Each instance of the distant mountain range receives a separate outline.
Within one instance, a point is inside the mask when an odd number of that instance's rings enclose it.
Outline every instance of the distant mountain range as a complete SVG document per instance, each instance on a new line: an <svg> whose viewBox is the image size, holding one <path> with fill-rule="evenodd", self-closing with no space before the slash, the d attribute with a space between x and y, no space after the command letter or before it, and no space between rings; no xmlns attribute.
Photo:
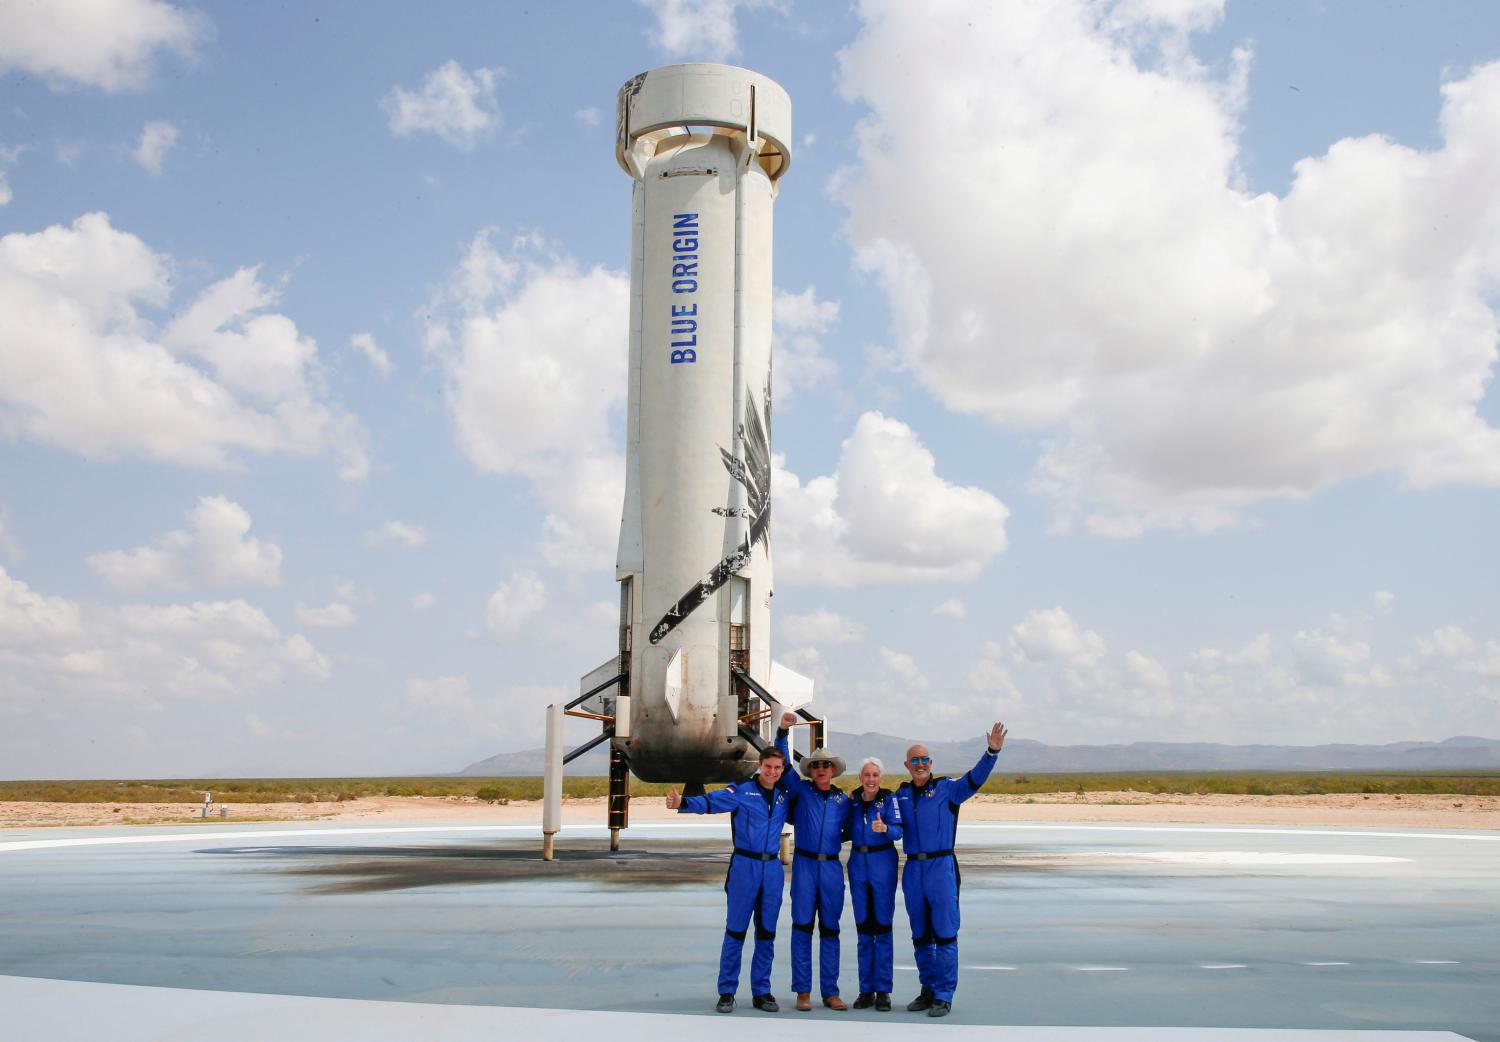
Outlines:
<svg viewBox="0 0 1500 1042"><path fill-rule="evenodd" d="M1243 745L1204 743L1140 742L1122 745L1055 746L1024 739L1009 739L1001 762L1006 773L1053 773L1150 771L1198 771L1203 772L1333 770L1418 772L1465 770L1500 770L1500 740L1460 735L1440 742L1399 742L1382 745L1332 744L1309 746ZM830 750L845 759L852 773L863 757L880 757L887 771L900 773L905 752L914 740L870 732L856 735L834 731L831 738ZM495 755L465 767L459 774L474 776L537 775L544 773L542 748ZM960 772L970 766L983 750L981 736L965 742L926 742L938 773ZM568 774L606 775L608 750L602 745L568 765Z"/></svg>

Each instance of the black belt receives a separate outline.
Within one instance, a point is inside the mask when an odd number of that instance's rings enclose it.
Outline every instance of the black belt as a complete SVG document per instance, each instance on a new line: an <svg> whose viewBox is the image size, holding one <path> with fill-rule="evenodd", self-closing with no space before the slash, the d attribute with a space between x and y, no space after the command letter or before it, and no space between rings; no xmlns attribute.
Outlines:
<svg viewBox="0 0 1500 1042"><path fill-rule="evenodd" d="M851 851L861 853L869 853L894 849L894 843L887 843L879 845L851 845Z"/></svg>
<svg viewBox="0 0 1500 1042"><path fill-rule="evenodd" d="M734 847L733 854L763 862L767 862L775 860L779 855L776 853L762 853Z"/></svg>
<svg viewBox="0 0 1500 1042"><path fill-rule="evenodd" d="M838 853L830 854L822 854L800 848L795 848L795 855L822 862L831 861L837 861L839 856Z"/></svg>
<svg viewBox="0 0 1500 1042"><path fill-rule="evenodd" d="M911 860L921 861L946 857L950 857L954 855L954 849L948 849L946 850L920 853L908 854L906 859Z"/></svg>

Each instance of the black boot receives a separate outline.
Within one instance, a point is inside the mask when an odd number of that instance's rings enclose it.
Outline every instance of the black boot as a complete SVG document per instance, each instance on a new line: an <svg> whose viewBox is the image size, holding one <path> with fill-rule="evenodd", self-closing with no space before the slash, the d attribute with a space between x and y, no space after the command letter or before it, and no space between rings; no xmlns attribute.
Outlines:
<svg viewBox="0 0 1500 1042"><path fill-rule="evenodd" d="M874 1002L876 1011L881 1012L890 1012L892 1007L889 992L877 992L874 996Z"/></svg>
<svg viewBox="0 0 1500 1042"><path fill-rule="evenodd" d="M875 1001L874 993L870 992L860 992L851 1006L855 1009L866 1009L873 1005Z"/></svg>
<svg viewBox="0 0 1500 1042"><path fill-rule="evenodd" d="M951 1003L940 999L934 999L930 1008L927 1012L928 1016L934 1018L947 1016L951 1009Z"/></svg>
<svg viewBox="0 0 1500 1042"><path fill-rule="evenodd" d="M753 997L753 1004L755 1009L765 1012L772 1013L779 1013L779 1004L773 995L768 993L761 995L757 995Z"/></svg>
<svg viewBox="0 0 1500 1042"><path fill-rule="evenodd" d="M934 992L931 988L923 986L919 995L906 1006L907 1010L911 1012L918 1012L929 1010L933 1005L935 998Z"/></svg>
<svg viewBox="0 0 1500 1042"><path fill-rule="evenodd" d="M716 1012L723 1014L732 1012L735 1007L735 996L732 993L728 994L721 994L716 1005Z"/></svg>

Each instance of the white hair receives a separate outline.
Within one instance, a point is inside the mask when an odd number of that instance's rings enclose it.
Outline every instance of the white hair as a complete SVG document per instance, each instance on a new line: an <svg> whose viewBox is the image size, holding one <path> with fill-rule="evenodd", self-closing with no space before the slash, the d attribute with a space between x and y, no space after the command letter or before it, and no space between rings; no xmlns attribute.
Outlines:
<svg viewBox="0 0 1500 1042"><path fill-rule="evenodd" d="M861 774L866 766L874 765L883 775L883 763L879 758L871 756L861 761L859 768Z"/></svg>

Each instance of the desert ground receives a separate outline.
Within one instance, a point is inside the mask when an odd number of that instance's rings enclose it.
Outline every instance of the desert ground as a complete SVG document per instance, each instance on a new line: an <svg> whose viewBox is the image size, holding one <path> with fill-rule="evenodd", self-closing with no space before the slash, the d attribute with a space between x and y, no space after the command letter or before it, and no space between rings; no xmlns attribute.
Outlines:
<svg viewBox="0 0 1500 1042"><path fill-rule="evenodd" d="M1289 795L1285 796L1151 794L1126 791L1029 795L980 795L965 805L964 821L1031 821L1162 824L1282 825L1372 828L1500 829L1500 797L1362 794ZM457 797L369 797L336 802L233 803L216 805L206 821L201 804L172 804L0 802L0 828L158 824L222 825L231 822L289 821L515 823L541 820L540 801L514 801L502 804ZM604 798L565 800L565 822L581 824L603 824ZM676 819L661 797L635 797L630 804L631 820L640 823Z"/></svg>

